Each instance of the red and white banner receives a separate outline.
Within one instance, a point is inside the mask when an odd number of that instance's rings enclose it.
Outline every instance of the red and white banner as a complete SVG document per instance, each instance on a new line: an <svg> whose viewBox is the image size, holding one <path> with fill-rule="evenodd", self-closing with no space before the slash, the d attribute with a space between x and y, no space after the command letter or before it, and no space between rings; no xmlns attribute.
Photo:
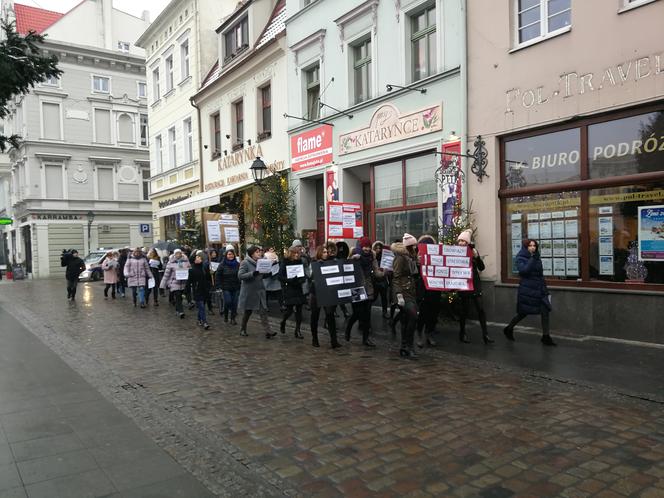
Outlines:
<svg viewBox="0 0 664 498"><path fill-rule="evenodd" d="M291 136L291 171L296 172L332 163L333 157L332 146L333 138L332 127L329 125L323 125L319 127L296 135Z"/></svg>
<svg viewBox="0 0 664 498"><path fill-rule="evenodd" d="M422 278L427 290L440 291L473 291L472 249L467 246L463 246L436 244L418 244L418 255Z"/></svg>
<svg viewBox="0 0 664 498"><path fill-rule="evenodd" d="M442 156L441 160L443 168L448 174L443 180L441 188L443 193L442 216L443 226L453 226L454 223L455 205L461 201L462 191L461 159L460 155L461 151L461 141L455 141L442 144Z"/></svg>
<svg viewBox="0 0 664 498"><path fill-rule="evenodd" d="M327 234L328 238L358 239L364 236L363 227L363 218L362 205L358 203L327 202Z"/></svg>

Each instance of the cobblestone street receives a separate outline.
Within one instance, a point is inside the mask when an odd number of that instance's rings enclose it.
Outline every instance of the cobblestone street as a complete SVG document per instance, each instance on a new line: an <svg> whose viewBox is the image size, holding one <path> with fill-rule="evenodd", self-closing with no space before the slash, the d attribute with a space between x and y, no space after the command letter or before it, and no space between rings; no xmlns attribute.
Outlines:
<svg viewBox="0 0 664 498"><path fill-rule="evenodd" d="M373 352L360 347L357 337L337 351L331 350L321 326L321 349L312 349L308 333L303 341L293 338L292 329L268 342L256 321L250 322L249 337L239 337L238 327L225 326L219 317L212 317L209 332L196 326L194 313L179 321L164 298L159 308L134 309L129 298L104 301L101 283L80 284L76 304L66 302L64 279L1 283L0 306L22 323L213 493L223 496L363 496L574 497L664 497L664 412L662 403L617 395L607 387L569 384L491 362L428 349L415 361L401 361L383 340ZM546 350L547 362L565 354L565 346Z"/></svg>

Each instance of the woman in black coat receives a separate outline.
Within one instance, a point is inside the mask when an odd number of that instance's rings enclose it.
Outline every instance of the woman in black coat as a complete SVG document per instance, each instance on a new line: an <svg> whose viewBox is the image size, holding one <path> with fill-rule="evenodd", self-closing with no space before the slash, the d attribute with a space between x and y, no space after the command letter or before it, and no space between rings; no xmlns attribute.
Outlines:
<svg viewBox="0 0 664 498"><path fill-rule="evenodd" d="M205 267L202 254L195 255L192 267L189 271L189 276L188 281L191 286L194 300L198 309L198 324L207 330L210 328L207 322L205 307L205 303L209 295L211 287L211 277L207 268Z"/></svg>
<svg viewBox="0 0 664 498"><path fill-rule="evenodd" d="M222 261L217 268L215 275L215 283L217 288L222 290L223 294L223 310L224 322L228 322L230 312L230 321L231 325L236 325L236 320L239 294L241 285L238 275L240 263L238 262L234 249L229 249L225 254Z"/></svg>
<svg viewBox="0 0 664 498"><path fill-rule="evenodd" d="M306 280L304 273L304 263L301 257L301 251L299 247L290 247L287 255L281 263L279 274L279 279L282 283L283 295L283 300L285 308L280 326L281 334L285 333L286 322L294 311L296 323L295 328L295 337L299 339L304 339L301 333L302 313L302 309L306 299L303 289L303 285ZM288 268L292 266L298 266L302 267L302 275L298 276L288 277Z"/></svg>
<svg viewBox="0 0 664 498"><path fill-rule="evenodd" d="M517 313L504 330L504 333L508 340L514 341L513 327L528 315L541 315L542 330L543 334L541 340L544 345L556 346L549 333L549 314L551 307L549 293L544 278L542 265L538 248L538 242L533 239L524 239L521 249L516 257L516 264L520 277L517 299Z"/></svg>
<svg viewBox="0 0 664 498"><path fill-rule="evenodd" d="M310 325L312 336L312 347L320 347L318 337L318 324L321 311L321 306L318 305L315 283L312 278L310 289L310 304L311 310ZM337 339L336 324L334 313L335 306L327 306L323 308L325 315L325 322L329 331L331 342L331 347L334 349L341 347ZM319 246L316 252L316 260L320 262L334 260L334 253L330 254L331 248L329 244Z"/></svg>

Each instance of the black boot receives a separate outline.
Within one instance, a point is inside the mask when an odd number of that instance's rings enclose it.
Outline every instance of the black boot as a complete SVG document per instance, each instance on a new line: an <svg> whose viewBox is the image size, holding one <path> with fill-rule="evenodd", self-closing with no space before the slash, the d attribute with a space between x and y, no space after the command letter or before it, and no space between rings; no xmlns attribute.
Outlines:
<svg viewBox="0 0 664 498"><path fill-rule="evenodd" d="M542 344L549 346L557 346L557 343L555 343L549 334L544 334L541 339Z"/></svg>
<svg viewBox="0 0 664 498"><path fill-rule="evenodd" d="M488 334L488 332L484 332L483 334L483 338L484 344L490 344L495 342Z"/></svg>
<svg viewBox="0 0 664 498"><path fill-rule="evenodd" d="M514 342L515 340L513 330L513 328L508 325L508 326L503 329L503 332L505 336L509 341Z"/></svg>
<svg viewBox="0 0 664 498"><path fill-rule="evenodd" d="M303 336L300 329L301 325L300 323L297 323L295 327L294 337L298 339L303 339Z"/></svg>
<svg viewBox="0 0 664 498"><path fill-rule="evenodd" d="M345 339L348 343L350 341L351 335L352 324L349 322L347 322L345 329Z"/></svg>
<svg viewBox="0 0 664 498"><path fill-rule="evenodd" d="M283 334L285 334L286 323L285 320L282 320L280 323L280 332Z"/></svg>
<svg viewBox="0 0 664 498"><path fill-rule="evenodd" d="M371 340L368 329L367 331L363 331L363 342L362 340L363 345L367 347L374 348L376 347L376 344Z"/></svg>
<svg viewBox="0 0 664 498"><path fill-rule="evenodd" d="M466 331L461 330L459 333L459 341L463 343L469 343L471 342L469 337L468 336L465 332Z"/></svg>
<svg viewBox="0 0 664 498"><path fill-rule="evenodd" d="M313 332L312 330L312 346L317 348L320 347L318 336L317 332Z"/></svg>

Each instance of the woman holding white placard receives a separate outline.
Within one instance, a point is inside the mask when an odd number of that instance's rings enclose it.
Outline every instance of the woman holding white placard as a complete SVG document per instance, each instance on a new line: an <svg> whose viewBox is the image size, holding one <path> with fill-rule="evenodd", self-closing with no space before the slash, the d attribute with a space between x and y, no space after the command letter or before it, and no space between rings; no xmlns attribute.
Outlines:
<svg viewBox="0 0 664 498"><path fill-rule="evenodd" d="M250 317L253 311L258 311L266 339L270 339L277 334L272 332L267 314L267 306L266 295L263 283L263 275L257 269L257 261L262 258L263 252L260 247L251 245L247 250L247 256L240 265L238 273L238 277L241 282L241 287L238 302L238 309L243 312L240 334L242 336L248 336L246 328Z"/></svg>
<svg viewBox="0 0 664 498"><path fill-rule="evenodd" d="M301 247L297 246L293 246L288 249L288 252L281 264L279 272L279 280L281 281L283 289L283 301L285 308L280 325L281 334L285 333L286 322L290 316L294 313L296 322L295 329L295 337L299 339L303 338L301 333L302 313L302 308L306 300L303 285L306 281L306 279L302 257Z"/></svg>
<svg viewBox="0 0 664 498"><path fill-rule="evenodd" d="M310 305L311 309L310 326L312 334L312 347L319 347L318 332L318 324L321 308L317 301L315 284L312 278L310 289ZM325 320L330 336L332 349L341 347L337 339L336 323L334 315L335 306L324 306ZM330 249L329 244L318 246L316 253L316 261L328 261L334 259L335 253L330 254ZM335 249L337 248L332 244Z"/></svg>
<svg viewBox="0 0 664 498"><path fill-rule="evenodd" d="M183 290L187 287L189 272L191 266L187 258L180 248L175 250L168 263L163 277L161 283L160 288L165 289L169 289L169 291L174 297L176 313L180 318L184 318L182 299Z"/></svg>
<svg viewBox="0 0 664 498"><path fill-rule="evenodd" d="M405 233L401 242L396 242L390 246L395 255L393 266L392 290L395 301L401 311L401 341L400 356L406 358L415 358L417 355L413 347L414 338L418 317L417 292L419 277L419 273L417 265L417 241L414 236Z"/></svg>

